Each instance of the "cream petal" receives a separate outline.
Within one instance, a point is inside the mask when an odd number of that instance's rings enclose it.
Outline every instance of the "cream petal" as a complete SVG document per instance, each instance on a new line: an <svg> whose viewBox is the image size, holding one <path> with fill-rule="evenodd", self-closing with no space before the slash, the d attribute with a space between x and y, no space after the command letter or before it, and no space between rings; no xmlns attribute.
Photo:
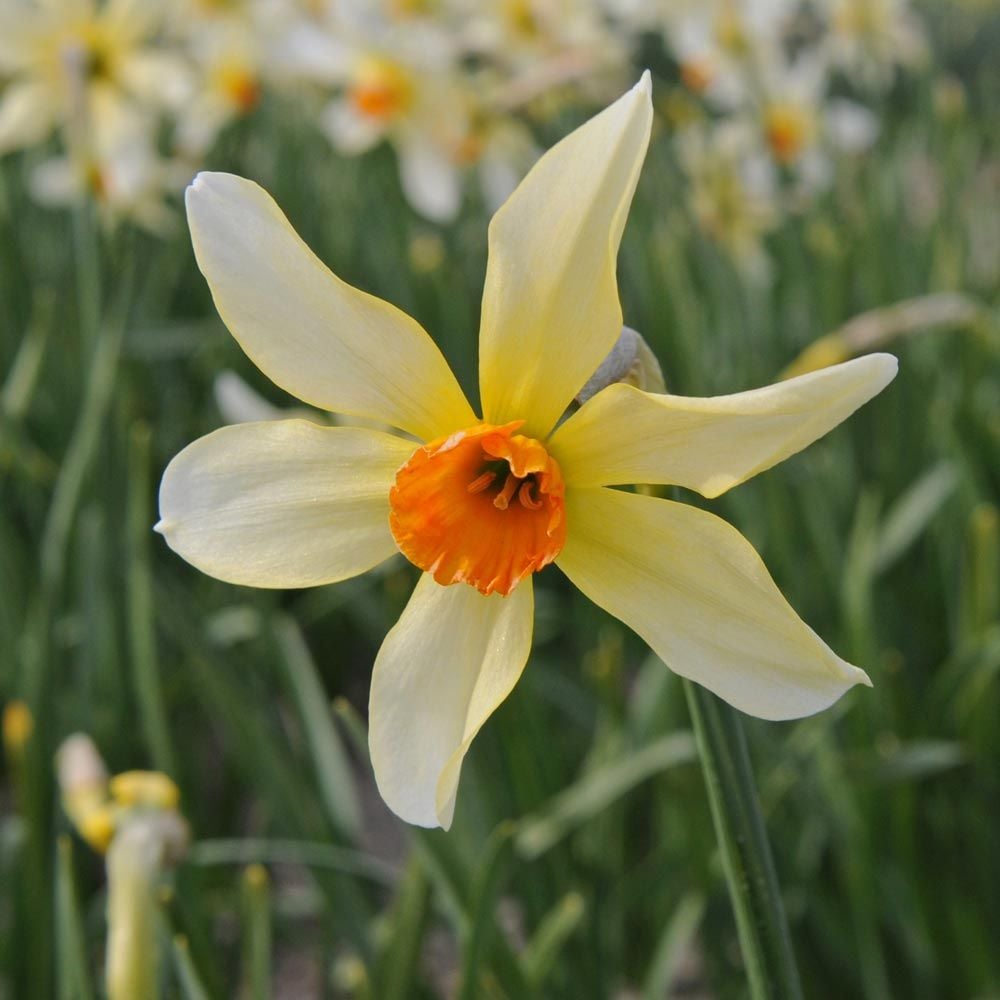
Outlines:
<svg viewBox="0 0 1000 1000"><path fill-rule="evenodd" d="M145 50L138 50L124 59L118 69L119 79L129 92L147 105L178 109L191 99L196 90L196 84L191 69L183 59L170 53Z"/></svg>
<svg viewBox="0 0 1000 1000"><path fill-rule="evenodd" d="M626 217L649 140L652 115L650 77L645 73L640 83L611 106L558 143L539 160L490 223L489 258L483 298L480 340L480 379L485 421L500 424L515 419L526 419L525 434L543 438L557 422L571 400L611 349L623 327L616 279L616 257Z"/></svg>
<svg viewBox="0 0 1000 1000"><path fill-rule="evenodd" d="M357 428L325 428L302 419L226 426L190 444L168 464L160 488L160 531L173 550L204 573L232 583L269 588L292 588L330 583L361 574L397 552L388 524L388 493L396 472L412 453L413 443L386 433Z"/></svg>
<svg viewBox="0 0 1000 1000"><path fill-rule="evenodd" d="M414 209L429 220L440 223L447 223L454 220L461 207L463 178L460 170L444 151L426 138L418 135L408 135L398 143L399 168L401 185L407 200Z"/></svg>
<svg viewBox="0 0 1000 1000"><path fill-rule="evenodd" d="M229 174L200 173L187 192L188 217L197 261L211 288L218 312L253 362L278 385L315 407L370 418L412 433L426 441L474 423L475 416L439 350L419 324L392 305L348 285L332 274L307 247L269 196L255 183Z"/></svg>
<svg viewBox="0 0 1000 1000"><path fill-rule="evenodd" d="M33 197L39 204L51 206L64 206L71 203L82 195L83 187L82 179L68 158L56 157L41 162L34 168L29 176L29 189Z"/></svg>
<svg viewBox="0 0 1000 1000"><path fill-rule="evenodd" d="M693 398L647 393L621 383L600 391L554 433L548 445L568 485L589 486L639 483L680 485L712 498L785 459L829 431L884 388L897 373L897 360L889 354L873 354L756 390L711 398Z"/></svg>
<svg viewBox="0 0 1000 1000"><path fill-rule="evenodd" d="M51 91L44 85L31 82L15 82L8 85L0 97L0 156L13 150L33 145L43 140L53 127L55 112Z"/></svg>
<svg viewBox="0 0 1000 1000"><path fill-rule="evenodd" d="M512 690L524 667L530 651L533 622L533 592L530 578L522 582L509 597L485 596L463 582L443 588L425 573L396 626L387 634L373 669L369 716L369 738L372 763L380 793L393 812L414 825L448 828L451 824L462 761L478 730Z"/></svg>
<svg viewBox="0 0 1000 1000"><path fill-rule="evenodd" d="M714 515L688 505L604 488L567 490L568 541L556 563L585 595L633 629L673 671L700 683L745 713L771 720L805 717L830 705L855 683L870 684L867 674L838 657L796 614L776 587L756 551L736 529Z"/></svg>
<svg viewBox="0 0 1000 1000"><path fill-rule="evenodd" d="M345 98L333 100L324 110L319 119L320 127L337 150L346 155L356 155L368 151L385 137L386 129L383 123L369 116L360 115L351 101Z"/></svg>

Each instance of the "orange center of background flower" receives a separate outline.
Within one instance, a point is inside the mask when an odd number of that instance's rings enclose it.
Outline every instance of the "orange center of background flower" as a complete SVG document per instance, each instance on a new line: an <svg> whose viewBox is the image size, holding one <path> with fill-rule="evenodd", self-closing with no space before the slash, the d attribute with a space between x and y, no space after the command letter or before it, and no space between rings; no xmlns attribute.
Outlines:
<svg viewBox="0 0 1000 1000"><path fill-rule="evenodd" d="M765 115L764 129L767 142L775 159L783 165L791 165L798 159L809 137L810 129L810 122L802 110L791 105L777 104L768 109Z"/></svg>
<svg viewBox="0 0 1000 1000"><path fill-rule="evenodd" d="M680 67L681 78L686 87L695 93L700 94L704 93L712 82L715 75L713 66L707 58L686 60Z"/></svg>
<svg viewBox="0 0 1000 1000"><path fill-rule="evenodd" d="M414 564L433 575L439 585L466 582L486 595L496 592L508 596L522 579L552 562L564 546L566 534L563 480L558 466L539 441L513 433L523 425L523 420L500 426L484 424L461 431L418 448L398 473L390 494L390 528L400 550Z"/></svg>
<svg viewBox="0 0 1000 1000"><path fill-rule="evenodd" d="M261 85L255 73L248 68L234 63L224 65L217 71L217 82L224 95L235 107L238 111L245 114L255 109L259 102L261 95Z"/></svg>
<svg viewBox="0 0 1000 1000"><path fill-rule="evenodd" d="M361 61L356 69L352 85L349 90L350 99L359 113L373 119L386 120L404 113L412 102L412 86L409 76L402 68L387 60L377 57L367 57Z"/></svg>

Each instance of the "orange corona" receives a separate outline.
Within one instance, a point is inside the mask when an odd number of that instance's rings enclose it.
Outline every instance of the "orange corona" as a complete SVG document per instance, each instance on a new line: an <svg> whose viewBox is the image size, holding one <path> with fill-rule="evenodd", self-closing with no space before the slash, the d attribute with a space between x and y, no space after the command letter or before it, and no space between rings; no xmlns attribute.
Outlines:
<svg viewBox="0 0 1000 1000"><path fill-rule="evenodd" d="M411 562L431 574L440 585L467 582L486 596L494 592L508 596L522 579L552 562L562 550L566 536L563 479L558 465L539 441L514 433L524 424L521 420L502 425L480 424L419 447L397 474L390 495L390 526L398 547Z"/></svg>

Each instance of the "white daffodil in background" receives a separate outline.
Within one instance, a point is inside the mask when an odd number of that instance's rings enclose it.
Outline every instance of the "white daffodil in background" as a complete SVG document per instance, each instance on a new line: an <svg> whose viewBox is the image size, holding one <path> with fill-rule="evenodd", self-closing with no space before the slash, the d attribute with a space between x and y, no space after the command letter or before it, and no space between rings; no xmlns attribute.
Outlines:
<svg viewBox="0 0 1000 1000"><path fill-rule="evenodd" d="M815 193L829 187L835 172L834 156L864 153L878 136L878 121L866 107L846 98L829 98L827 94L830 77L826 58L820 50L801 53L795 60L773 59L759 75L760 89L754 100L754 114L760 141L776 171L784 176L787 207L800 209L809 204Z"/></svg>
<svg viewBox="0 0 1000 1000"><path fill-rule="evenodd" d="M259 41L255 33L246 25L225 23L203 24L203 30L190 42L189 49L198 67L200 84L196 95L178 115L174 140L178 151L187 157L201 157L212 147L220 131L234 119L253 112L260 101L262 90Z"/></svg>
<svg viewBox="0 0 1000 1000"><path fill-rule="evenodd" d="M823 46L829 53L832 62L854 81L875 90L887 88L897 67L917 64L927 56L927 44L919 22L908 0L821 0L819 8L826 16L828 29L823 36Z"/></svg>
<svg viewBox="0 0 1000 1000"><path fill-rule="evenodd" d="M168 27L168 37L185 51L195 71L197 86L191 99L177 111L172 143L177 153L190 159L200 159L211 149L220 132L233 121L255 111L267 86L273 82L268 59L278 40L295 20L293 6L284 2L270 3L247 0L173 0Z"/></svg>
<svg viewBox="0 0 1000 1000"><path fill-rule="evenodd" d="M529 655L533 623L533 574L553 562L590 598L635 630L672 669L701 683L744 711L768 719L796 718L821 710L868 676L832 652L784 600L755 551L732 526L696 507L616 489L623 484L674 484L714 497L805 447L882 389L896 374L895 358L875 354L766 388L712 399L689 399L613 383L560 423L570 403L613 348L623 327L616 280L617 249L648 142L652 116L648 74L636 87L547 152L491 221L480 336L481 419L472 409L437 347L419 324L395 308L340 281L309 251L269 196L252 182L225 174L201 174L187 192L194 250L220 314L249 357L276 383L314 407L376 419L411 436L285 419L225 427L195 442L173 459L162 477L159 530L173 549L202 571L237 584L281 588L328 584L363 573L400 551L423 572L412 598L376 657L370 695L370 750L378 787L390 808L410 823L450 826L463 758L477 732L517 682Z"/></svg>
<svg viewBox="0 0 1000 1000"><path fill-rule="evenodd" d="M391 52L386 49L357 50L349 61L343 93L326 106L320 125L338 152L350 155L366 152L385 139L391 140L397 152L401 185L407 198L416 210L433 221L446 222L456 217L462 199L461 154L471 126L466 98L457 78L438 57L427 60L423 54L402 51L403 45Z"/></svg>
<svg viewBox="0 0 1000 1000"><path fill-rule="evenodd" d="M747 275L764 282L770 275L770 263L764 244L765 235L775 228L781 219L779 180L770 157L759 141L758 131L747 120L725 120L717 125L706 120L693 123L678 131L677 142L680 165L687 173L691 192L689 202L692 214L701 230L720 245L726 248Z"/></svg>
<svg viewBox="0 0 1000 1000"><path fill-rule="evenodd" d="M100 149L106 149L126 127L164 107L177 107L190 94L190 76L181 57L155 44L164 11L159 5L130 0L109 0L101 5L91 0L52 0L46 3L8 3L0 13L0 78L7 81L0 97L0 154L42 142L57 126L75 130Z"/></svg>
<svg viewBox="0 0 1000 1000"><path fill-rule="evenodd" d="M458 214L463 194L463 166L469 146L472 100L470 90L463 82L459 64L461 53L454 34L420 12L347 2L290 23L273 51L274 72L288 85L295 79L337 91L319 113L318 126L339 153L349 156L361 155L387 140L397 153L401 186L409 203L426 218L447 223Z"/></svg>
<svg viewBox="0 0 1000 1000"><path fill-rule="evenodd" d="M490 60L504 79L516 81L542 75L558 83L577 80L586 88L608 94L607 81L625 71L630 43L625 33L613 31L597 3L583 3L573 0L453 0L454 17L465 48L471 53Z"/></svg>
<svg viewBox="0 0 1000 1000"><path fill-rule="evenodd" d="M784 37L795 8L788 0L747 0L737 3L732 0L713 0L709 2L688 5L669 4L663 14L662 25L665 43L677 60L682 83L718 108L731 111L747 104L754 92L755 83L761 67L783 57Z"/></svg>
<svg viewBox="0 0 1000 1000"><path fill-rule="evenodd" d="M175 230L179 220L178 214L168 203L167 198L182 191L195 172L182 162L161 157L147 128L140 122L136 129L124 129L101 149L92 149L82 165L67 155L55 156L37 165L30 174L29 190L36 201L44 205L65 207L88 197L92 199L103 224L110 229L126 219L149 232L161 236Z"/></svg>

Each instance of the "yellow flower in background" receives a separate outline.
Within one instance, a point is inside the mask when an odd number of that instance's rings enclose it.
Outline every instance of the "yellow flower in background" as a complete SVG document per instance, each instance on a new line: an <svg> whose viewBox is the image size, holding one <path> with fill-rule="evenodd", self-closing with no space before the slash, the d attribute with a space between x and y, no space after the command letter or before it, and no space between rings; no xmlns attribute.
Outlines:
<svg viewBox="0 0 1000 1000"><path fill-rule="evenodd" d="M424 572L406 609L383 643L374 667L370 704L370 749L378 786L389 807L410 823L450 826L463 758L478 730L513 688L529 656L533 623L533 574L552 561L590 598L635 630L672 669L706 686L741 710L768 719L796 718L822 710L867 675L832 652L786 603L754 550L734 528L699 508L612 488L627 484L674 484L712 498L805 447L881 390L896 374L895 358L875 354L763 389L710 399L652 393L621 383L603 388L563 422L567 407L615 345L623 326L615 273L618 246L649 138L652 113L648 74L636 87L547 152L491 221L480 336L481 419L473 410L430 336L408 315L334 277L298 237L271 198L252 182L225 174L200 174L187 193L188 214L196 256L223 320L249 356L275 383L315 407L377 420L410 436L289 419L227 426L193 443L170 462L161 483L159 529L174 550L204 572L237 584L284 588L325 584L354 577L401 551Z"/></svg>

